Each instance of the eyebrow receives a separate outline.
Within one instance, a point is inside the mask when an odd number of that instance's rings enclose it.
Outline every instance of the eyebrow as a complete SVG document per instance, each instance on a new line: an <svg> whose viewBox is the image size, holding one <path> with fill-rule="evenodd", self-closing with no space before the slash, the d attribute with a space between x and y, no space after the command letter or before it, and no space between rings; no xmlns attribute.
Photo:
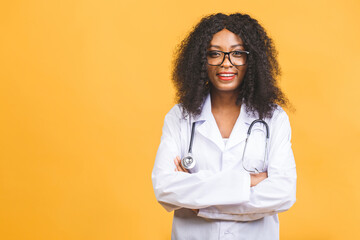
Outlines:
<svg viewBox="0 0 360 240"><path fill-rule="evenodd" d="M235 44L237 45L232 45L231 48L233 48L239 46L245 46L242 44ZM211 45L208 47L212 48L210 47L218 48L222 48L220 46L216 45Z"/></svg>

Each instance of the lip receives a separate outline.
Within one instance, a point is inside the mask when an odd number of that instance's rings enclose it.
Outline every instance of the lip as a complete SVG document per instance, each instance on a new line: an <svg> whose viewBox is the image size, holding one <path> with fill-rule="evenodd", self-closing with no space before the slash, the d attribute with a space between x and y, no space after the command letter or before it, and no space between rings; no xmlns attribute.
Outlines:
<svg viewBox="0 0 360 240"><path fill-rule="evenodd" d="M224 81L230 81L234 79L237 74L238 73L232 72L220 72L216 74L218 78ZM220 74L235 74L232 76L220 76Z"/></svg>
<svg viewBox="0 0 360 240"><path fill-rule="evenodd" d="M219 74L236 74L236 72L218 72L220 73L216 73Z"/></svg>

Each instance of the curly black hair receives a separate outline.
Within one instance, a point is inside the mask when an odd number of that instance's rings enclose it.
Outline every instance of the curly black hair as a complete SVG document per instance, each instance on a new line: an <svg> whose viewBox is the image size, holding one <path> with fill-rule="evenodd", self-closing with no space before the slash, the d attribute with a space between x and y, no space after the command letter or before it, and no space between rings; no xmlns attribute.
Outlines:
<svg viewBox="0 0 360 240"><path fill-rule="evenodd" d="M236 13L229 15L221 13L207 15L198 23L184 40L179 45L175 53L174 66L172 74L172 78L177 91L176 97L178 102L184 110L184 114L188 114L195 116L200 114L202 105L212 86L208 78L206 56L208 47L214 34L226 28L228 30L236 34L243 40L245 49L250 52L247 64L247 70L239 89L237 104L244 103L247 105L246 111L258 114L260 118L271 117L275 109L277 104L284 107L288 106L288 100L277 85L277 80L281 74L280 68L276 59L277 53L272 40L258 21L245 14Z"/></svg>

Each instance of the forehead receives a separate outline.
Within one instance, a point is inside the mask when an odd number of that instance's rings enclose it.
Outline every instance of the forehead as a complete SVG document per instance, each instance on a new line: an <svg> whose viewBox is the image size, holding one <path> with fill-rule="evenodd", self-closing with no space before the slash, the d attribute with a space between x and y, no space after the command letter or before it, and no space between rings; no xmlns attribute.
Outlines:
<svg viewBox="0 0 360 240"><path fill-rule="evenodd" d="M212 39L210 43L211 45L228 46L239 44L243 45L243 42L241 38L237 35L227 29L224 29L214 34Z"/></svg>

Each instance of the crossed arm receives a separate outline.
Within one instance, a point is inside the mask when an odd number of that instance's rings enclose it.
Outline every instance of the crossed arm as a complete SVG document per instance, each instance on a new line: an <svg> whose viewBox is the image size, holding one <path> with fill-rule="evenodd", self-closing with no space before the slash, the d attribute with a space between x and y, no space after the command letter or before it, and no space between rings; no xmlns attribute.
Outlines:
<svg viewBox="0 0 360 240"><path fill-rule="evenodd" d="M250 174L250 187L254 187L255 186L262 181L268 177L267 172L262 172L258 174ZM177 156L174 160L175 167L175 171L180 172L189 173L189 171L183 168L181 164L181 160L179 156ZM193 211L198 215L199 209L190 209Z"/></svg>
<svg viewBox="0 0 360 240"><path fill-rule="evenodd" d="M294 204L296 197L296 169L290 142L290 138L291 134L289 122L286 114L282 114L276 121L277 121L272 132L271 141L272 146L269 151L269 163L267 172L259 174L251 174L228 169L224 171L216 172L205 170L190 174L180 167L178 154L180 150L179 126L177 117L169 116L164 125L162 140L159 147L154 168L152 175L155 194L157 199L164 207L168 212L182 208L195 209L199 217L214 219L222 219L240 221L251 221L287 210ZM173 163L169 158L175 158Z"/></svg>

